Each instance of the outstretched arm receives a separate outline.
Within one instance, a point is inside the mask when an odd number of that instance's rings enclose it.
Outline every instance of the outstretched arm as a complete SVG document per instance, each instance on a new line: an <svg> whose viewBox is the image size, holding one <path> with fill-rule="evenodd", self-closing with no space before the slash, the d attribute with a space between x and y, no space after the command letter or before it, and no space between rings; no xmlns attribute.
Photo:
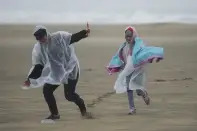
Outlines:
<svg viewBox="0 0 197 131"><path fill-rule="evenodd" d="M82 39L88 37L88 36L90 32L89 25L87 22L87 29L85 30L81 30L80 32L73 34L72 33L70 44L75 43L73 42L77 42Z"/></svg>
<svg viewBox="0 0 197 131"><path fill-rule="evenodd" d="M29 74L28 79L31 78L32 79L36 79L40 77L42 73L43 67L44 69L44 66L40 64L36 64L38 65L35 65L31 73Z"/></svg>
<svg viewBox="0 0 197 131"><path fill-rule="evenodd" d="M42 73L42 71L44 67L44 66L40 64L36 64L38 65L33 66L30 72L30 73L27 78L23 85L26 86L30 86L30 80L28 79L36 79L40 77Z"/></svg>
<svg viewBox="0 0 197 131"><path fill-rule="evenodd" d="M30 84L29 78L30 79L36 79L40 77L42 73L42 71L44 67L43 63L42 65L42 60L40 56L40 48L39 44L35 44L35 45L32 52L32 65L33 65L29 72L29 73L25 82L24 81L24 86L29 86Z"/></svg>
<svg viewBox="0 0 197 131"><path fill-rule="evenodd" d="M72 33L70 44L77 42L82 39L87 37L88 35L87 36L88 32L87 30L81 30L80 32L73 34Z"/></svg>

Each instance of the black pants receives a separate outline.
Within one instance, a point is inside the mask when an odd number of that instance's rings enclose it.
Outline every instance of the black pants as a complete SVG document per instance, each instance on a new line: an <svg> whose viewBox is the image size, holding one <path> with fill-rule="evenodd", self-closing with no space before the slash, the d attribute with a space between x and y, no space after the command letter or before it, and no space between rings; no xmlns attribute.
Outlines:
<svg viewBox="0 0 197 131"><path fill-rule="evenodd" d="M68 79L68 84L64 84L64 92L65 98L69 101L73 102L78 106L80 110L82 115L86 112L86 108L83 100L75 91L76 85L78 81L78 76L76 80L74 80ZM59 85L57 85L45 84L43 90L44 97L48 105L49 109L51 113L51 114L55 115L59 114L57 107L56 101L54 96L53 93Z"/></svg>

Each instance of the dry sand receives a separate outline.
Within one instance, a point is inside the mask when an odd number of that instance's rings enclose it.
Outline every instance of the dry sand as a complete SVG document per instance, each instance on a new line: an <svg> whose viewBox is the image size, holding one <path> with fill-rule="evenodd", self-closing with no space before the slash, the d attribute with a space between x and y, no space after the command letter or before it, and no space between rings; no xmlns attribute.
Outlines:
<svg viewBox="0 0 197 131"><path fill-rule="evenodd" d="M124 41L124 29L127 25L91 25L91 33L90 37L77 43L76 50L81 66L81 76L78 84L77 91L84 99L90 111L95 115L96 119L90 120L81 119L79 111L75 105L65 100L62 86L56 90L55 94L61 116L61 120L57 121L56 124L42 124L39 122L49 114L48 109L43 97L42 88L27 90L20 89L20 86L24 80L31 66L31 51L35 42L32 36L33 25L1 25L0 28L0 115L0 131L65 131L116 131L120 130L125 131L197 131L197 58L197 25L169 24L153 24L151 25L137 25L136 28L141 37L150 45L161 46L165 48L165 59L158 64L154 63L149 66L148 71L148 82L147 86L151 99L151 106L146 106L140 97L135 96L135 101L137 109L137 114L133 116L128 116L128 103L126 94L122 94L118 95L113 93L113 86L116 76L108 76L105 67L117 49L120 43ZM71 32L76 32L85 27L85 25L47 25L51 31L65 30Z"/></svg>

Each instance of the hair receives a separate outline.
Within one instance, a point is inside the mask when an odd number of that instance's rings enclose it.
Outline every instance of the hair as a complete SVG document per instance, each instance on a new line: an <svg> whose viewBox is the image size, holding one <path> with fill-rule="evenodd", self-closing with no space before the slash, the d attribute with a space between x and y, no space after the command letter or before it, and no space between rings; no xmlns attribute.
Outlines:
<svg viewBox="0 0 197 131"><path fill-rule="evenodd" d="M38 30L34 33L34 35L36 38L38 40L46 35L47 35L46 29L42 29L42 28Z"/></svg>

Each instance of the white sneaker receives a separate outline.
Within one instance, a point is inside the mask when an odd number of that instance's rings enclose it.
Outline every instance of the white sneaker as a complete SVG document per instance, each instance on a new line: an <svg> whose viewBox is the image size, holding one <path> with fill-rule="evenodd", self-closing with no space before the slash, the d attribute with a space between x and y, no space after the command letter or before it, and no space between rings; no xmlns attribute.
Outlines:
<svg viewBox="0 0 197 131"><path fill-rule="evenodd" d="M51 119L45 119L40 121L42 122L40 123L45 124L55 124L55 121Z"/></svg>
<svg viewBox="0 0 197 131"><path fill-rule="evenodd" d="M50 124L55 124L55 120L56 120L60 119L60 115L51 115L49 116L43 120L41 120L42 125L43 123Z"/></svg>
<svg viewBox="0 0 197 131"><path fill-rule="evenodd" d="M30 86L23 86L25 85L21 86L21 89L26 90L30 89Z"/></svg>
<svg viewBox="0 0 197 131"><path fill-rule="evenodd" d="M136 113L136 109L134 108L135 109L130 109L130 110L128 114L129 115L135 115Z"/></svg>

